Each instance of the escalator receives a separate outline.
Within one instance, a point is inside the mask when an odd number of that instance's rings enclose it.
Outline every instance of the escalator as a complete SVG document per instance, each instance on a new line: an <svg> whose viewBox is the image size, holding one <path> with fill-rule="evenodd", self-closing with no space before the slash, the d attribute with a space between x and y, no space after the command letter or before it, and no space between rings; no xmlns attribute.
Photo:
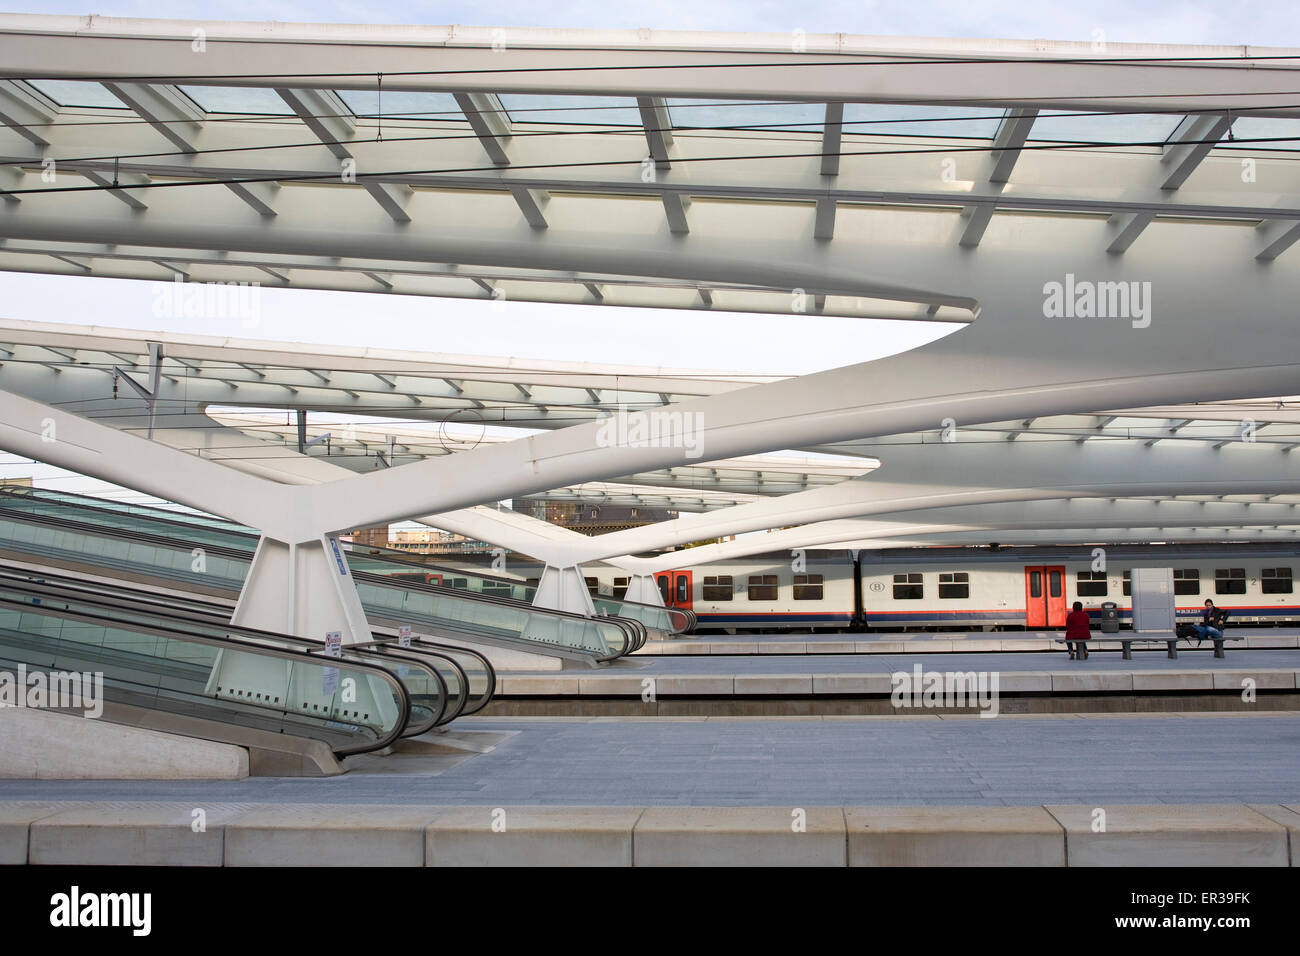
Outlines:
<svg viewBox="0 0 1300 956"><path fill-rule="evenodd" d="M392 668L349 654L335 660L290 640L259 632L220 635L175 621L133 619L131 615L97 613L88 602L63 601L52 587L42 593L13 581L0 584L0 670L31 677L41 673L48 685L67 684L70 675L98 675L102 682L103 719L246 747L253 753L289 754L316 765L319 773L339 772L324 765L313 748L324 747L335 762L350 755L383 750L405 734L413 719L422 722L431 716L426 707L414 705L406 686Z"/></svg>
<svg viewBox="0 0 1300 956"><path fill-rule="evenodd" d="M232 598L241 588L256 546L257 537L208 521L180 521L133 513L118 508L91 506L23 488L22 493L0 492L0 550L11 560L23 561L34 557L77 572L101 567L105 576L149 585L161 578L210 597ZM526 604L501 601L475 593L358 570L352 575L372 626L408 624L430 634L431 642L461 644L465 641L526 649L600 664L642 647L648 631L638 622L616 617L587 618L581 615L535 609Z"/></svg>
<svg viewBox="0 0 1300 956"><path fill-rule="evenodd" d="M88 582L84 578L60 574L49 569L35 571L5 564L0 560L0 580L44 581L68 591L103 600L109 595L134 604L137 608L154 610L165 616L184 612L199 618L213 627L229 629L234 603L231 599L208 599L180 592L161 595L158 591L134 587L118 582ZM457 716L467 716L482 710L490 701L496 685L496 671L484 655L471 649L442 645L412 633L409 647L419 654L423 650L431 653L446 680L445 667L438 658L449 658L455 666L456 682L464 681L465 699L462 707L454 707L444 723ZM376 629L374 643L362 646L377 651L402 651L397 629ZM307 640L307 644L314 646L319 643Z"/></svg>
<svg viewBox="0 0 1300 956"><path fill-rule="evenodd" d="M167 608L159 600L140 601L114 587L87 584L70 579L58 580L48 573L27 571L0 564L0 595L13 600L27 600L36 606L103 617L128 626L141 625L163 627L212 638L236 637L244 642L320 655L325 655L325 642L230 625L220 613L181 607ZM379 642L365 645L349 645L340 649L340 659L371 663L389 669L398 675L411 701L411 713L402 736L416 736L461 716L469 700L468 679L456 661L435 652L419 649L390 648Z"/></svg>
<svg viewBox="0 0 1300 956"><path fill-rule="evenodd" d="M222 535L220 543L239 549L255 547L258 535L253 529L220 518L145 505L126 503L46 489L15 488L0 491L0 501L7 495L12 498L119 516L127 520L113 525L128 530L148 530L148 523L161 522L162 534L172 536L181 528L199 528ZM411 560L399 551L368 546L365 550L347 552L347 559L352 572L386 576L480 594L502 602L530 607L536 591L533 586L518 580ZM659 639L692 632L696 622L694 611L592 595L598 613L637 621Z"/></svg>

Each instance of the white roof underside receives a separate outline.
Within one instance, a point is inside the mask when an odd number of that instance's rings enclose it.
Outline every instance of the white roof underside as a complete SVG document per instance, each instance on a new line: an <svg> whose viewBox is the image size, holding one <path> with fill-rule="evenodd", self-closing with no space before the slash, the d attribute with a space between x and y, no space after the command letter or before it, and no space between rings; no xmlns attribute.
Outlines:
<svg viewBox="0 0 1300 956"><path fill-rule="evenodd" d="M1113 221L1108 249L1122 255L1153 222L1178 223L1177 242L1195 242L1198 229L1261 227L1258 256L1276 259L1295 239L1300 212L1265 187L1269 174L1244 183L1240 163L1250 158L1277 180L1300 150L1300 115L1290 83L1300 52L1262 48L804 35L193 22L0 14L0 237L0 269L511 300L968 322L980 304L935 282L923 289L869 282L830 261L872 237L976 249L1014 242L1016 219L1047 216L1066 226L1082 217Z"/></svg>

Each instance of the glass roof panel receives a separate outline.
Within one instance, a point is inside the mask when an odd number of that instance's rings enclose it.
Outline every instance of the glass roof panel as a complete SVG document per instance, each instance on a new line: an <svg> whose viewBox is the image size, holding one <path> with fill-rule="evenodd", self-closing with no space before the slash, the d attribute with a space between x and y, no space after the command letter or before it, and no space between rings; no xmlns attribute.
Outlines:
<svg viewBox="0 0 1300 956"><path fill-rule="evenodd" d="M575 125L626 126L641 126L641 120L635 99L623 97L568 95L547 95L501 94L499 98L513 122L560 123Z"/></svg>
<svg viewBox="0 0 1300 956"><path fill-rule="evenodd" d="M1245 116L1235 119L1232 125L1233 141L1223 140L1217 145L1222 148L1232 148L1256 150L1300 150L1300 119Z"/></svg>
<svg viewBox="0 0 1300 956"><path fill-rule="evenodd" d="M436 92L387 91L380 97L377 91L337 91L339 95L357 117L378 117L381 105L384 118L464 121L464 115L452 94Z"/></svg>
<svg viewBox="0 0 1300 956"><path fill-rule="evenodd" d="M77 107L116 108L126 109L127 107L101 84L94 82L49 79L28 81L31 85L60 106Z"/></svg>
<svg viewBox="0 0 1300 956"><path fill-rule="evenodd" d="M207 112L220 113L277 115L293 115L294 110L271 88L197 86L180 86L181 90Z"/></svg>
<svg viewBox="0 0 1300 956"><path fill-rule="evenodd" d="M765 130L820 133L824 122L825 106L817 103L789 103L765 101L736 101L669 98L667 103L673 128L747 128Z"/></svg>
<svg viewBox="0 0 1300 956"><path fill-rule="evenodd" d="M1121 144L1164 144L1183 117L1173 114L1110 114L1063 111L1043 111L1036 119L1028 138L1034 141Z"/></svg>
<svg viewBox="0 0 1300 956"><path fill-rule="evenodd" d="M928 136L991 139L995 134L1004 112L996 108L973 106L939 106L900 104L860 104L850 103L844 106L844 133L901 136Z"/></svg>

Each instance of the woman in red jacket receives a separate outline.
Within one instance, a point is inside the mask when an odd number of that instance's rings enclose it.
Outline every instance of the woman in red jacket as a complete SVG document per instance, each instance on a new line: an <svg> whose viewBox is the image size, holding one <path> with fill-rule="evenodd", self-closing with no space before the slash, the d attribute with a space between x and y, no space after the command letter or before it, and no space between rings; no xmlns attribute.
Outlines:
<svg viewBox="0 0 1300 956"><path fill-rule="evenodd" d="M1090 619L1081 602L1075 600L1071 613L1067 616L1065 638L1071 659L1087 659L1088 654L1086 645L1086 641L1090 638Z"/></svg>

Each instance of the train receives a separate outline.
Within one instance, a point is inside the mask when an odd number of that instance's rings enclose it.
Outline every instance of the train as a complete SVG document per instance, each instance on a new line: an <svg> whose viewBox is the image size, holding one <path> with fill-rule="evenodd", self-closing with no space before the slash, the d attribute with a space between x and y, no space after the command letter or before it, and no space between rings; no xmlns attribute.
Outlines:
<svg viewBox="0 0 1300 956"><path fill-rule="evenodd" d="M1288 542L1059 547L1025 546L903 548L852 552L830 550L784 551L692 567L689 548L681 552L682 566L656 575L665 604L693 610L699 618L695 633L948 630L959 631L1060 629L1076 599L1097 619L1105 602L1115 602L1122 627L1131 626L1130 570L1135 567L1172 568L1178 617L1198 616L1207 597L1229 612L1233 626L1290 626L1300 624L1300 609L1293 583L1300 552ZM611 567L587 567L587 584L592 593L621 598L627 587L626 573Z"/></svg>

